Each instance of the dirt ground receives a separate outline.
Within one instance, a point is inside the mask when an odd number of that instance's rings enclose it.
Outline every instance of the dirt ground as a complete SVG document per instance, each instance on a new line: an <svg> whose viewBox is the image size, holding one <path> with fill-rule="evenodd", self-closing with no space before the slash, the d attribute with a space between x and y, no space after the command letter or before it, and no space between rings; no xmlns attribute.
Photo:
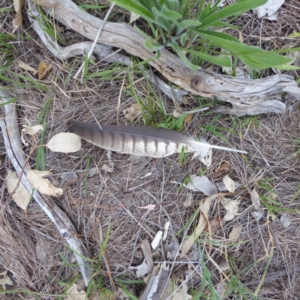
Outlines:
<svg viewBox="0 0 300 300"><path fill-rule="evenodd" d="M259 299L299 299L300 289L300 239L299 196L292 200L299 186L300 172L300 153L296 154L299 147L295 141L300 139L300 103L282 95L288 110L282 115L273 114L238 118L234 116L196 113L184 134L204 137L214 144L229 146L203 127L211 122L233 147L248 151L247 155L214 150L212 166L207 170L201 162L190 155L184 163L180 164L178 154L158 159L112 153L112 160L115 165L113 172L106 172L100 168L109 163L105 150L84 142L81 151L72 154L54 153L46 149L46 169L52 172L50 180L55 186L64 188L64 194L54 199L72 221L94 262L93 275L102 279L101 288L113 289L111 279L118 285L117 279L136 280L135 270L129 270L128 266L141 264L144 258L140 244L145 238L151 242L157 231L163 229L166 221L170 221L167 243L175 239L180 243L192 232L197 223L198 215L186 233L189 220L198 209L200 201L206 197L200 192L195 192L179 186L187 176L204 173L214 183L220 183L225 175L242 184L230 198L240 200L238 214L232 221L226 222L217 228L211 238L220 244L209 243L209 233L203 234L187 257L169 261L162 242L152 254L155 266L167 259L172 268L171 279L181 282L188 277L187 286L191 289L198 291L202 289L203 263L209 271L214 287L228 277L246 285L244 289L254 293L266 271L265 280L258 295ZM23 28L15 33L18 37L10 58L12 71L36 78L29 73L19 70L16 63L18 58L36 69L42 60L52 63L52 69L47 77L40 82L47 86L47 91L16 84L8 91L19 100L16 101L19 126L29 123L35 124L47 100L52 99L47 118L46 141L55 134L67 130L66 122L70 120L93 121L95 117L102 124L132 124L124 118L123 110L136 103L130 89L129 72L121 72L113 79L104 81L99 78L91 79L83 83L71 79L84 60L80 58L62 62L49 53L30 26L24 13ZM25 212L12 202L3 210L9 195L4 184L7 169L12 169L1 136L0 145L1 217L3 221L0 227L0 271L7 271L14 285L6 285L7 290L16 290L10 294L2 295L3 299L55 299L65 291L66 287L79 273L74 257L57 230L36 202L32 201ZM250 11L234 22L242 27L243 42L267 49L299 46L299 40L287 38L289 34L300 31L300 2L292 0L287 0L279 11L278 20L257 19ZM274 221L265 207L263 217L257 221L252 215L255 210L249 194L254 188L265 197L277 195L276 199L287 211L276 208ZM144 79L137 73L130 72L133 79L139 81L134 85L135 91L143 102L147 103L150 91ZM227 211L216 201L210 208L209 220L222 218ZM242 232L237 243L230 245L225 242L234 225L242 225ZM14 13L0 13L3 33L12 32L11 24ZM97 263L101 246L108 231L110 227L108 242L103 260ZM113 67L110 63L103 62L90 67L90 72L107 70ZM126 285L137 297L146 286L142 283ZM68 43L84 40L78 35L65 31L65 37ZM225 299L243 299L237 288ZM150 204L158 204L144 219L145 209L140 208ZM221 273L214 263L220 266L227 260L231 268ZM279 221L284 214L290 219L291 225L286 227ZM30 164L35 168L36 154L35 149L30 156ZM32 149L32 141L29 137L29 146L23 148L27 156ZM224 173L217 170L227 162L230 166ZM274 74L273 69L262 72L262 77ZM135 121L134 125L145 125L142 117ZM168 107L172 107L171 99L162 98ZM195 99L185 109L194 108ZM289 72L297 79L299 72ZM8 87L9 83L1 82L1 86ZM205 287L205 294L209 295L209 289ZM16 77L7 71L6 76ZM0 6L7 7L3 0ZM105 16L105 11L97 17ZM120 10L116 8L115 12L120 14Z"/></svg>

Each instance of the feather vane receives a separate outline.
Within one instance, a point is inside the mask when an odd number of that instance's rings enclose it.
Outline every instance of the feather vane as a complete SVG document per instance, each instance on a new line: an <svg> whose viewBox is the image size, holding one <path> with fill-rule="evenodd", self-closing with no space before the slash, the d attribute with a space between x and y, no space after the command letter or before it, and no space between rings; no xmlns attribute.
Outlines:
<svg viewBox="0 0 300 300"><path fill-rule="evenodd" d="M157 158L168 156L175 153L180 153L183 146L186 152L193 152L200 153L209 149L212 148L242 153L248 153L244 151L220 146L212 145L196 141L193 138L187 137L175 131L166 129L158 129L150 127L116 126L118 125L101 125L101 129L97 124L74 121L69 121L67 123L69 131L78 135L83 139L95 145L105 149L128 154L140 156L156 157Z"/></svg>

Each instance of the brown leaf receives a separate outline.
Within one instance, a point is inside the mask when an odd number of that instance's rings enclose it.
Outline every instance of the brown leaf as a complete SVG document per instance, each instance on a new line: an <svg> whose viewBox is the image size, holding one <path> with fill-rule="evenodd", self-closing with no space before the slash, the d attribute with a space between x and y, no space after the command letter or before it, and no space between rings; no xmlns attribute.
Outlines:
<svg viewBox="0 0 300 300"><path fill-rule="evenodd" d="M227 175L223 178L223 182L225 186L228 191L233 193L235 190L235 184L233 180Z"/></svg>
<svg viewBox="0 0 300 300"><path fill-rule="evenodd" d="M134 104L128 108L127 107L124 111L123 109L123 113L125 117L126 118L132 121L134 121L141 113L140 107L138 103Z"/></svg>
<svg viewBox="0 0 300 300"><path fill-rule="evenodd" d="M61 188L57 188L50 183L49 180L42 178L38 171L34 170L29 170L26 175L27 179L32 186L34 188L38 190L41 194L53 196L59 196L63 194L63 190Z"/></svg>
<svg viewBox="0 0 300 300"><path fill-rule="evenodd" d="M66 299L69 300L83 300L87 299L86 292L84 291L78 291L78 286L75 282L68 290L66 294Z"/></svg>
<svg viewBox="0 0 300 300"><path fill-rule="evenodd" d="M211 231L213 234L217 231L220 226L221 223L219 218L214 218L209 221L209 222L211 230ZM208 224L205 229L203 230L207 232L209 231L208 226Z"/></svg>
<svg viewBox="0 0 300 300"><path fill-rule="evenodd" d="M201 201L200 204L200 214L198 223L194 231L190 236L185 242L182 249L181 257L184 257L188 252L196 240L203 231L207 225L208 215L210 209L211 203L215 200L217 196L213 194L213 196L208 197Z"/></svg>
<svg viewBox="0 0 300 300"><path fill-rule="evenodd" d="M224 216L223 221L229 221L233 219L236 215L238 212L239 204L241 203L237 200L234 200L223 197L221 200L221 202L224 207L227 211L226 215Z"/></svg>
<svg viewBox="0 0 300 300"><path fill-rule="evenodd" d="M6 285L10 285L13 286L13 283L7 274L7 270L4 270L4 271L0 273L0 277L1 277L0 281L0 285L1 285L3 290L6 290Z"/></svg>
<svg viewBox="0 0 300 300"><path fill-rule="evenodd" d="M9 194L13 193L12 198L19 207L26 211L26 210L31 198L31 195L25 187L22 182L20 182L18 174L9 170L8 169L8 174L6 180L7 187ZM19 184L18 188L16 188L18 184Z"/></svg>
<svg viewBox="0 0 300 300"><path fill-rule="evenodd" d="M37 72L38 71L29 65L20 60L19 62L18 60L18 67L26 71L32 72L35 75Z"/></svg>
<svg viewBox="0 0 300 300"><path fill-rule="evenodd" d="M15 0L13 1L15 12L16 10L16 15L12 22L13 28L14 28L12 32L13 34L22 24L22 13L21 11L24 4L24 0Z"/></svg>
<svg viewBox="0 0 300 300"><path fill-rule="evenodd" d="M229 235L229 238L228 238L232 243L236 243L238 241L241 231L242 233L243 227L242 225L235 225L232 229L232 230Z"/></svg>
<svg viewBox="0 0 300 300"><path fill-rule="evenodd" d="M190 114L186 116L184 122L184 128L187 130L189 128L189 124L191 123L193 116L193 114Z"/></svg>
<svg viewBox="0 0 300 300"><path fill-rule="evenodd" d="M218 177L223 173L227 172L231 169L231 165L229 163L225 162L220 165L220 166L215 172L213 176L214 178Z"/></svg>
<svg viewBox="0 0 300 300"><path fill-rule="evenodd" d="M53 66L49 63L48 65L45 61L41 61L38 67L38 79L41 80L45 78L48 74L50 71L52 67Z"/></svg>

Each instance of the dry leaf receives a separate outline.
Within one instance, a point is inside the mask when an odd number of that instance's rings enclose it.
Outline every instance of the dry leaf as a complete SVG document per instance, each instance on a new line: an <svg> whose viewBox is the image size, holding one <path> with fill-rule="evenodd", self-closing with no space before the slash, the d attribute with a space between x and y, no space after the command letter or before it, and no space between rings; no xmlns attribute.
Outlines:
<svg viewBox="0 0 300 300"><path fill-rule="evenodd" d="M140 15L137 14L133 12L130 12L130 19L129 24L130 24L137 20L138 18L139 20Z"/></svg>
<svg viewBox="0 0 300 300"><path fill-rule="evenodd" d="M218 189L220 192L224 192L228 191L224 183L222 182L220 182L216 184ZM241 186L240 182L236 181L234 181L235 189L239 189L237 188Z"/></svg>
<svg viewBox="0 0 300 300"><path fill-rule="evenodd" d="M57 188L51 184L48 180L43 178L37 174L38 173L33 170L29 170L27 173L27 178L32 187L36 189L42 194L52 196L59 196L63 194L63 190L61 188Z"/></svg>
<svg viewBox="0 0 300 300"><path fill-rule="evenodd" d="M160 241L162 237L163 233L162 231L158 231L155 236L151 243L151 246L153 250L155 250L159 244Z"/></svg>
<svg viewBox="0 0 300 300"><path fill-rule="evenodd" d="M238 241L241 231L242 233L243 227L242 225L235 225L232 229L232 230L229 235L229 238L228 238L232 243L236 243Z"/></svg>
<svg viewBox="0 0 300 300"><path fill-rule="evenodd" d="M26 210L31 198L31 195L22 183L20 181L19 185L14 194L12 194L12 198L19 207L26 211ZM19 177L17 173L12 171L8 170L8 174L6 179L7 189L10 194L14 191L19 181Z"/></svg>
<svg viewBox="0 0 300 300"><path fill-rule="evenodd" d="M193 114L189 114L187 115L186 116L184 122L184 127L186 131L189 127L190 122L191 123L193 116Z"/></svg>
<svg viewBox="0 0 300 300"><path fill-rule="evenodd" d="M223 178L223 182L225 186L228 191L233 193L235 190L235 184L233 180L227 175Z"/></svg>
<svg viewBox="0 0 300 300"><path fill-rule="evenodd" d="M24 134L26 134L33 136L40 131L44 130L43 125L39 125L31 126L23 125L23 128L21 132L21 140L24 145L28 147L30 145L25 141Z"/></svg>
<svg viewBox="0 0 300 300"><path fill-rule="evenodd" d="M42 170L44 171L38 170L32 170L32 172L33 172L39 176L42 177L44 177L52 174L52 172L50 171L46 171Z"/></svg>
<svg viewBox="0 0 300 300"><path fill-rule="evenodd" d="M123 109L123 113L125 117L125 118L130 120L133 121L140 115L141 115L141 112L139 104L134 104L132 105L128 108L124 110Z"/></svg>
<svg viewBox="0 0 300 300"><path fill-rule="evenodd" d="M135 266L131 266L130 265L129 270L136 270L136 276L139 278L143 277L147 274L148 274L150 270L149 269L145 259L144 259L141 265Z"/></svg>
<svg viewBox="0 0 300 300"><path fill-rule="evenodd" d="M185 282L181 285L181 286L178 290L178 285L175 283L169 278L167 282L166 286L161 297L160 296L160 300L165 300L169 299L176 300L188 300L192 298L192 296L187 293L188 289L188 288Z"/></svg>
<svg viewBox="0 0 300 300"><path fill-rule="evenodd" d="M111 173L115 170L113 168L108 165L104 163L101 168L101 170L102 170L108 173Z"/></svg>
<svg viewBox="0 0 300 300"><path fill-rule="evenodd" d="M183 114L179 112L175 109L173 112L173 116L176 118L180 118Z"/></svg>
<svg viewBox="0 0 300 300"><path fill-rule="evenodd" d="M258 210L251 213L252 217L256 219L257 222L259 220L263 217L264 213L264 209L258 209Z"/></svg>
<svg viewBox="0 0 300 300"><path fill-rule="evenodd" d="M277 216L273 213L268 212L267 215L267 220L264 225L265 226L269 226L270 223L276 220Z"/></svg>
<svg viewBox="0 0 300 300"><path fill-rule="evenodd" d="M280 221L285 228L287 228L291 225L291 221L289 217L287 215L283 215L280 217Z"/></svg>
<svg viewBox="0 0 300 300"><path fill-rule="evenodd" d="M195 230L185 242L182 250L181 257L184 257L188 252L198 237L204 230L207 224L208 220L208 215L211 204L216 198L215 194L212 196L205 199L200 202L200 214L199 221Z"/></svg>
<svg viewBox="0 0 300 300"><path fill-rule="evenodd" d="M169 228L170 226L170 221L167 221L164 226L164 228L163 241L165 241L167 237Z"/></svg>
<svg viewBox="0 0 300 300"><path fill-rule="evenodd" d="M0 277L4 277L2 278L0 278L0 285L1 285L3 290L6 290L6 285L10 285L13 286L13 283L7 274L7 270L4 271L0 273Z"/></svg>
<svg viewBox="0 0 300 300"><path fill-rule="evenodd" d="M50 71L52 67L53 66L49 63L48 65L45 61L41 61L38 67L38 79L41 80L45 78L48 74Z"/></svg>
<svg viewBox="0 0 300 300"><path fill-rule="evenodd" d="M16 15L12 22L13 28L14 28L12 32L13 34L21 25L22 27L22 10L21 12L24 2L24 0L13 0L14 8L16 12Z"/></svg>
<svg viewBox="0 0 300 300"><path fill-rule="evenodd" d="M34 135L40 131L44 130L43 125L39 124L41 125L37 125L31 126L23 125L22 133L32 135L30 136Z"/></svg>
<svg viewBox="0 0 300 300"><path fill-rule="evenodd" d="M26 71L32 72L34 75L37 74L38 71L32 67L20 60L18 62L18 67Z"/></svg>
<svg viewBox="0 0 300 300"><path fill-rule="evenodd" d="M80 291L79 293L77 289L78 287L78 286L75 282L68 290L66 294L66 300L83 300L87 299L87 296L85 291Z"/></svg>
<svg viewBox="0 0 300 300"><path fill-rule="evenodd" d="M186 199L183 204L184 207L188 207L192 205L193 203L193 196L192 194L188 194Z"/></svg>
<svg viewBox="0 0 300 300"><path fill-rule="evenodd" d="M229 163L225 162L220 165L220 166L215 172L213 176L214 178L219 176L222 174L220 173L229 172L227 171L231 170L231 165Z"/></svg>
<svg viewBox="0 0 300 300"><path fill-rule="evenodd" d="M238 200L232 200L224 197L224 198L221 199L221 202L224 207L227 211L227 212L223 219L225 221L229 221L233 219L237 213L238 212L239 202Z"/></svg>
<svg viewBox="0 0 300 300"><path fill-rule="evenodd" d="M253 204L255 209L260 209L261 205L260 204L260 197L255 188L252 191L250 197L251 195L251 199L252 203Z"/></svg>
<svg viewBox="0 0 300 300"><path fill-rule="evenodd" d="M260 18L264 17L265 15L267 19L272 20L276 20L277 18L277 12L284 2L284 0L268 0L267 3L253 10L257 15L259 19Z"/></svg>
<svg viewBox="0 0 300 300"><path fill-rule="evenodd" d="M52 152L73 153L79 151L81 148L81 138L77 135L73 133L70 133L62 132L55 135L50 139L46 145Z"/></svg>
<svg viewBox="0 0 300 300"><path fill-rule="evenodd" d="M219 218L215 218L213 219L212 219L209 221L210 229L213 234L217 231L220 226L221 223ZM206 226L204 231L209 231L209 229L208 225Z"/></svg>
<svg viewBox="0 0 300 300"><path fill-rule="evenodd" d="M217 190L214 184L205 176L197 176L194 174L192 175L190 175L190 181L192 181L184 185L187 188L194 191L200 191L204 194L208 196L209 196L213 195L217 193Z"/></svg>

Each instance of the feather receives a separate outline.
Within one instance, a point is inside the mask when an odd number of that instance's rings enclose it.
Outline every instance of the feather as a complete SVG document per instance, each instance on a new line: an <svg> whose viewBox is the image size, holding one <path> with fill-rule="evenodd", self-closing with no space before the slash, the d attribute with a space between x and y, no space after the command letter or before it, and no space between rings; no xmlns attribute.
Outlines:
<svg viewBox="0 0 300 300"><path fill-rule="evenodd" d="M156 157L156 158L168 156L174 153L180 153L183 147L185 148L185 152L194 152L199 153L204 152L211 148L242 153L247 153L247 152L235 149L219 146L212 145L196 141L175 131L166 129L158 129L150 127L117 126L115 125L101 125L101 129L98 124L86 123L75 121L69 121L67 123L69 131L78 135L83 139L93 144L105 149L128 154L143 156Z"/></svg>

